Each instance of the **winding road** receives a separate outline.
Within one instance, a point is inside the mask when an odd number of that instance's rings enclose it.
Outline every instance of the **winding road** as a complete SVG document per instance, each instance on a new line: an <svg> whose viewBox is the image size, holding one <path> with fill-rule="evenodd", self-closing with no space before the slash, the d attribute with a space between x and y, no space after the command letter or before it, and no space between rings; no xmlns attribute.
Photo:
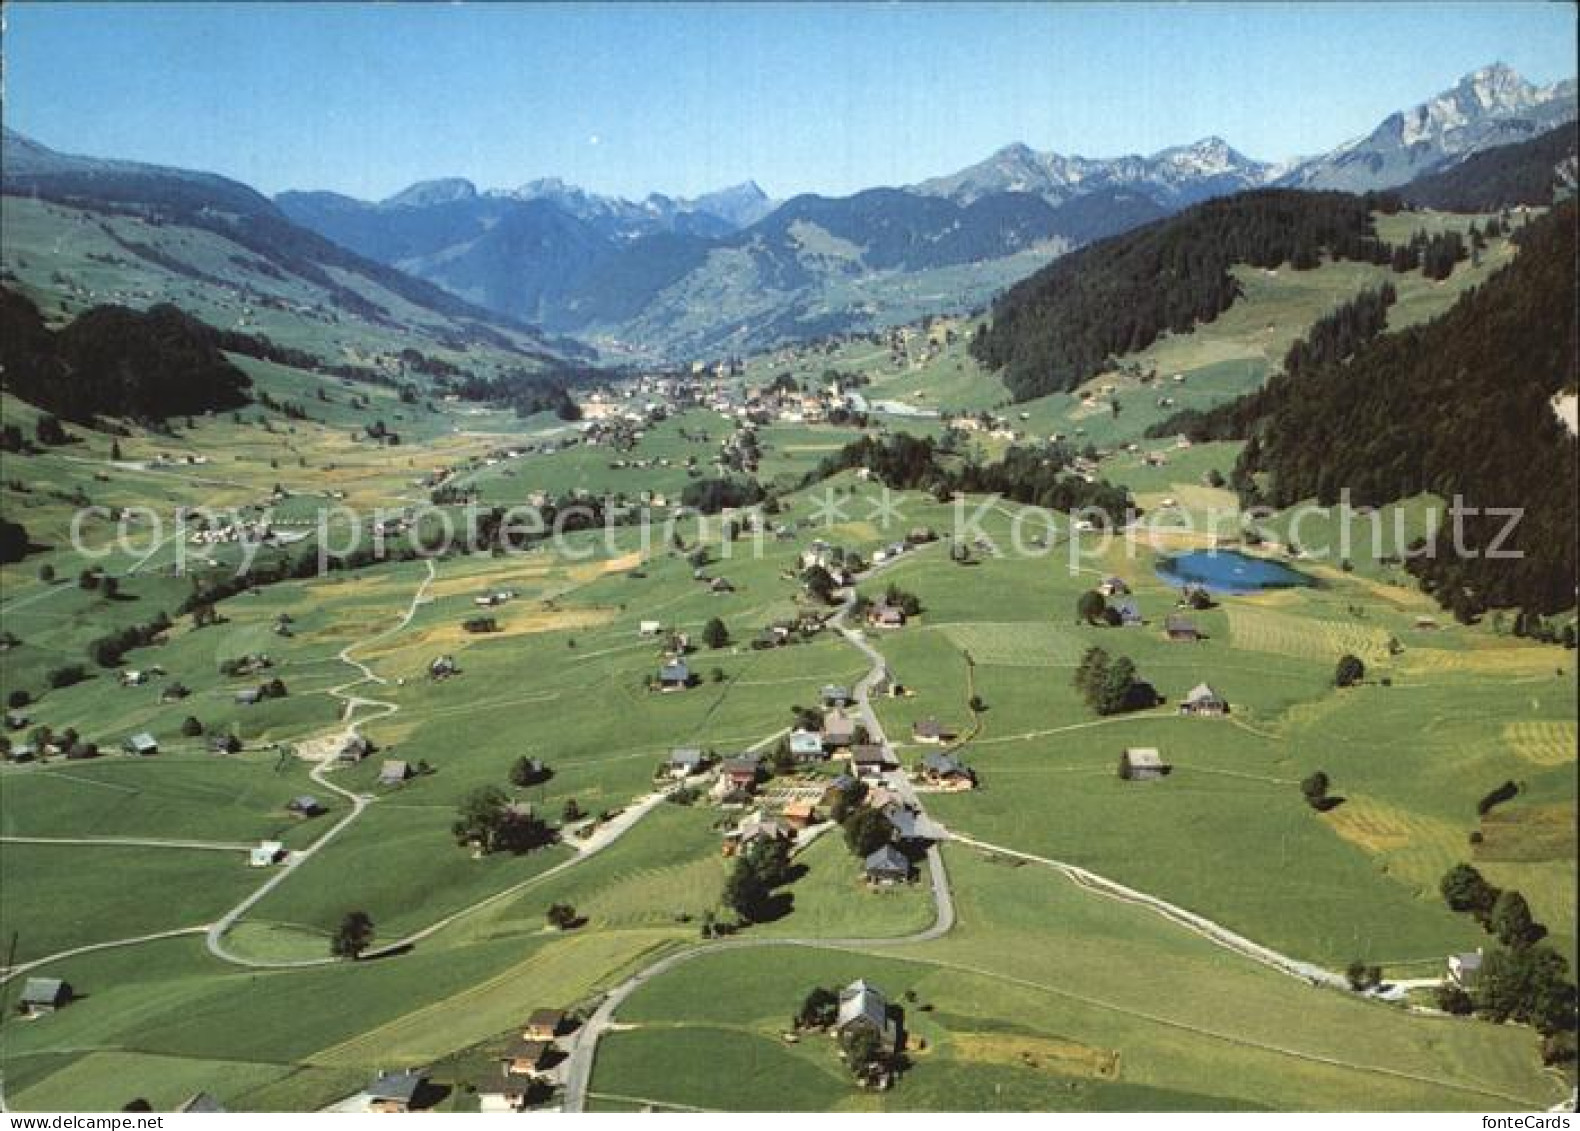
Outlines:
<svg viewBox="0 0 1580 1131"><path fill-rule="evenodd" d="M612 1027L617 1011L632 994L647 983L700 956L735 950L791 946L833 950L867 949L909 946L936 940L952 930L956 920L954 902L941 853L935 843L927 849L928 872L935 913L933 924L908 936L877 938L735 938L712 941L663 957L611 988L574 1036L563 1072L564 1088L562 1111L577 1113L585 1110L599 1040ZM889 743L870 701L870 691L883 677L887 666L883 656L849 620L857 595L853 584L841 610L829 621L845 640L869 660L871 667L855 688L857 707L870 737L880 745ZM920 811L921 803L904 771L894 771L884 785ZM860 574L856 581L865 581L898 558Z"/></svg>
<svg viewBox="0 0 1580 1131"><path fill-rule="evenodd" d="M215 957L236 965L257 968L286 968L324 965L338 960L332 958L266 962L238 956L225 947L225 936L245 913L291 876L298 867L345 831L374 799L333 784L325 775L331 763L325 760L312 770L309 777L323 788L351 801L352 810L306 849L293 853L276 874L212 923L99 943L53 954L0 971L0 985L28 971L84 953L203 933L207 950ZM342 700L348 725L345 738L356 733L358 727L373 718L385 717L399 711L399 704L347 694L350 689L369 682L387 682L351 655L352 651L398 632L411 622L437 575L432 559L426 560L427 574L396 624L351 643L340 651L338 658L361 673L356 679L328 690L328 694ZM230 846L199 842L177 842L122 838L47 840L43 838L8 838L22 843L128 844L149 847L240 850L248 846ZM378 712L359 720L352 716L363 707L379 708Z"/></svg>

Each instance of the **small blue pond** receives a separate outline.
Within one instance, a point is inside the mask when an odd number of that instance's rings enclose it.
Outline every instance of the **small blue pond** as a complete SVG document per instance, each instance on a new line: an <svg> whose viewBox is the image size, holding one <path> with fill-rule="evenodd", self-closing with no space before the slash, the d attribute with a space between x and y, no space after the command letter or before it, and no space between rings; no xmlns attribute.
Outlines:
<svg viewBox="0 0 1580 1131"><path fill-rule="evenodd" d="M1194 584L1219 593L1249 593L1263 590L1313 586L1317 583L1310 576L1275 561L1250 556L1231 550L1194 551L1163 559L1158 565L1158 573L1166 581L1174 585Z"/></svg>

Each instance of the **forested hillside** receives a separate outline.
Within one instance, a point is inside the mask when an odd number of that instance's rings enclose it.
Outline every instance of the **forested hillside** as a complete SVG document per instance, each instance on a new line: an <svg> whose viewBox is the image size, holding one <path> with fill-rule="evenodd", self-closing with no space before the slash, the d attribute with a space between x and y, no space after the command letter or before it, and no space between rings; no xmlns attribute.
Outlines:
<svg viewBox="0 0 1580 1131"><path fill-rule="evenodd" d="M1200 322L1210 322L1234 302L1239 290L1229 268L1237 263L1272 269L1288 263L1297 269L1315 267L1324 251L1336 258L1386 263L1392 251L1373 235L1372 210L1393 208L1392 199L1269 189L1208 202L1174 217L1089 246L1058 260L1009 290L995 305L991 324L985 324L972 345L973 354L987 367L1002 370L1007 385L1019 400L1070 389L1102 370L1111 357L1145 348L1166 332L1185 332Z"/></svg>
<svg viewBox="0 0 1580 1131"><path fill-rule="evenodd" d="M1484 551L1496 547L1506 521L1500 514L1467 518L1462 542L1475 556L1455 552L1452 528L1443 529L1431 551L1406 564L1441 601L1466 619L1489 607L1521 607L1547 614L1575 603L1576 440L1551 410L1553 396L1576 385L1576 206L1571 202L1517 234L1521 249L1514 262L1433 322L1357 344L1376 328L1378 296L1365 296L1313 331L1312 344L1343 337L1350 345L1306 344L1298 350L1303 364L1289 365L1262 390L1204 415L1174 418L1157 430L1181 429L1199 439L1247 438L1233 478L1246 500L1284 508L1309 497L1331 505L1347 487L1354 505L1380 504L1430 491L1446 500L1458 494L1473 508L1523 508L1523 516L1500 549L1519 558L1488 558Z"/></svg>
<svg viewBox="0 0 1580 1131"><path fill-rule="evenodd" d="M0 369L6 389L22 399L76 422L89 423L97 416L123 416L155 421L170 417L236 407L248 402L249 379L219 350L219 332L166 304L142 312L114 306L97 307L84 313L56 334L49 330L30 299L0 287Z"/></svg>

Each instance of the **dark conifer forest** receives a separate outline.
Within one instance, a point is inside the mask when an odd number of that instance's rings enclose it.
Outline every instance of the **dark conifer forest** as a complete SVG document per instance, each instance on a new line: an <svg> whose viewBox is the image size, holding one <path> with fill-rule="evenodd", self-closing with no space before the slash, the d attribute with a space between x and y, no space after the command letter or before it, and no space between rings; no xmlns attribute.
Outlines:
<svg viewBox="0 0 1580 1131"><path fill-rule="evenodd" d="M1481 508L1523 508L1523 516L1499 549L1519 558L1488 557L1508 520L1496 514L1468 518L1462 540L1473 555L1456 554L1449 524L1406 565L1441 602L1465 619L1491 607L1519 607L1543 614L1574 606L1577 568L1574 534L1577 519L1576 438L1560 423L1550 403L1557 393L1576 389L1576 205L1571 201L1516 234L1521 249L1515 260L1433 322L1372 338L1343 361L1345 346L1332 344L1376 324L1360 310L1376 303L1365 295L1313 329L1313 337L1290 351L1296 365L1271 379L1264 389L1206 413L1181 414L1152 429L1157 435L1181 431L1196 439L1247 439L1231 480L1246 501L1285 507L1308 498L1331 505L1347 487L1354 505L1376 505L1428 492Z"/></svg>
<svg viewBox="0 0 1580 1131"><path fill-rule="evenodd" d="M0 364L6 388L18 397L69 420L87 424L99 416L116 416L158 421L173 416L234 408L247 403L250 379L222 354L217 332L171 305L160 305L143 312L116 306L102 306L86 311L59 332L49 331L36 307L24 296L0 287Z"/></svg>
<svg viewBox="0 0 1580 1131"><path fill-rule="evenodd" d="M1165 332L1182 332L1214 319L1233 304L1240 291L1230 269L1236 263L1271 269L1288 263L1297 270L1317 267L1322 255L1381 264L1390 262L1393 250L1374 235L1371 212L1398 207L1395 198L1267 189L1209 201L1169 219L1094 244L1059 259L1010 289L994 306L992 319L972 343L972 354L989 369L1002 369L1005 382L1018 401L1070 389L1103 370L1110 358L1146 348Z"/></svg>

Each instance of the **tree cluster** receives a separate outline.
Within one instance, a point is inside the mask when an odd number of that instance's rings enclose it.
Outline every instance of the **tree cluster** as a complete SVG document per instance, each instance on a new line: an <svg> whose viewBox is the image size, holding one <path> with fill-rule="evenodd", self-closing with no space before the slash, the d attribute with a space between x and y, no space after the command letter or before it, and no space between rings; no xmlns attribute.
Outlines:
<svg viewBox="0 0 1580 1131"><path fill-rule="evenodd" d="M452 830L458 844L475 846L483 855L501 851L519 854L547 845L553 837L550 827L528 807L514 804L502 788L484 785L472 791L461 802Z"/></svg>
<svg viewBox="0 0 1580 1131"><path fill-rule="evenodd" d="M86 311L59 332L50 332L34 304L21 294L0 287L0 362L8 389L22 399L76 423L91 424L98 415L119 416L156 421L247 404L250 379L223 355L213 329L165 303L143 312L116 306L99 306Z"/></svg>
<svg viewBox="0 0 1580 1131"><path fill-rule="evenodd" d="M746 922L760 921L769 913L774 889L787 883L792 875L788 844L782 840L763 838L752 843L736 856L726 879L722 901Z"/></svg>
<svg viewBox="0 0 1580 1131"><path fill-rule="evenodd" d="M1090 708L1099 715L1107 716L1152 706L1156 701L1156 694L1150 685L1139 679L1134 662L1124 655L1112 660L1106 650L1095 646L1087 649L1078 665L1072 681L1075 688Z"/></svg>

